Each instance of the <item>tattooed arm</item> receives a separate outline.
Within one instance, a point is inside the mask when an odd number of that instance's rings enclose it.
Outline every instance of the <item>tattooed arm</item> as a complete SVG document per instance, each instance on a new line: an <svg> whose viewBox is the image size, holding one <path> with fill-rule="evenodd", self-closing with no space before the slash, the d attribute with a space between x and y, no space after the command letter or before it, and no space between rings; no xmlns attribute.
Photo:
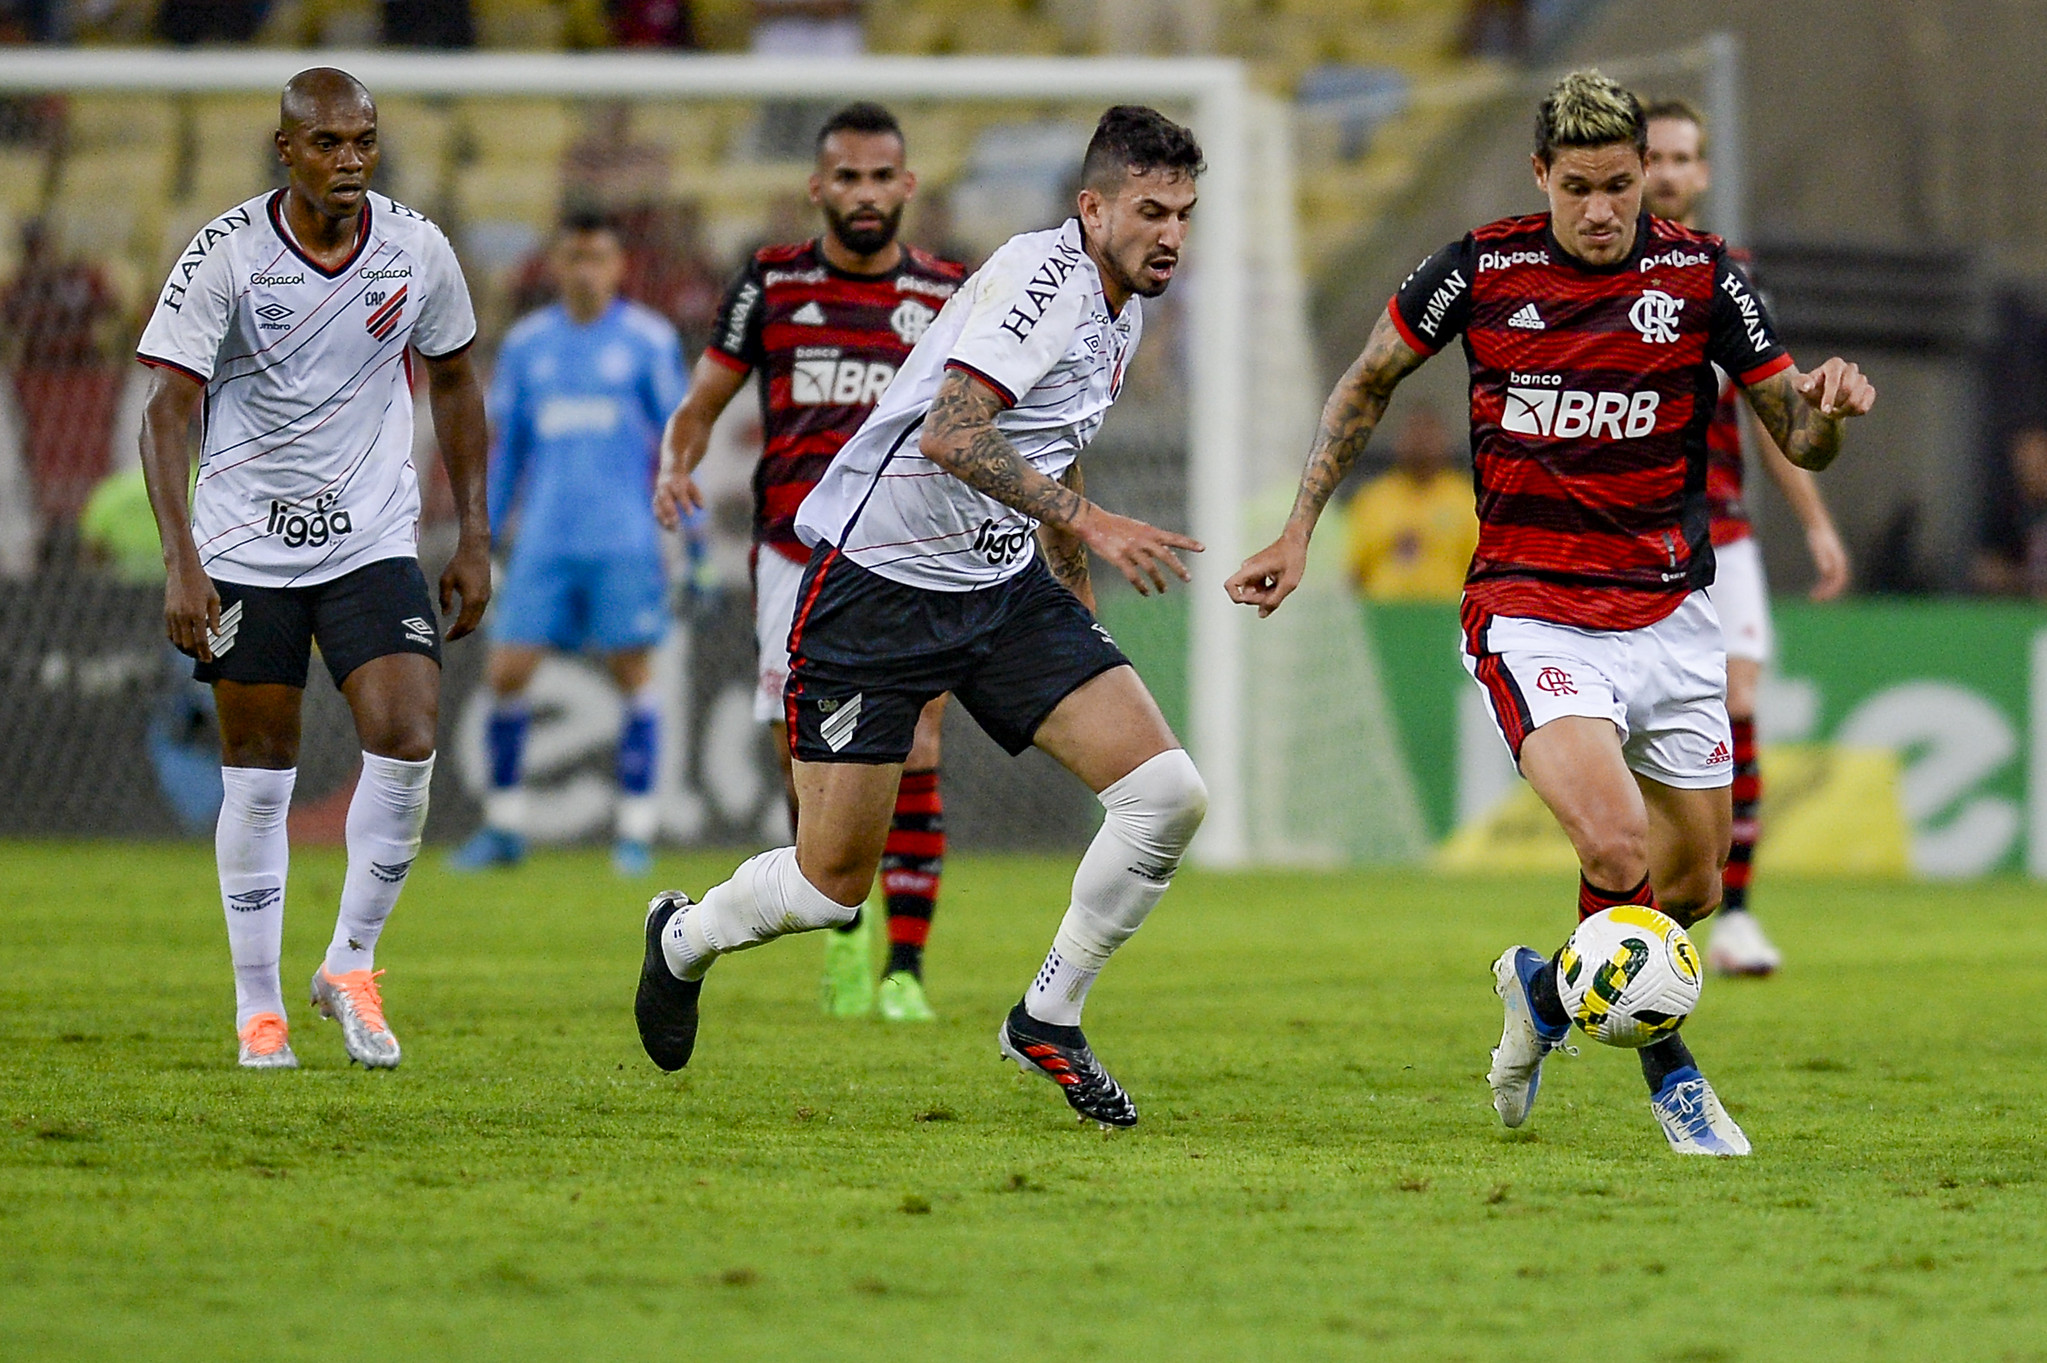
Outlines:
<svg viewBox="0 0 2047 1363"><path fill-rule="evenodd" d="M1076 476L1073 485L1052 479L1031 465L996 427L995 420L1004 407L1002 396L961 370L948 369L925 420L918 448L925 458L983 494L1037 520L1044 529L1070 538L1115 565L1142 595L1164 590L1166 571L1186 582L1190 576L1173 549L1199 552L1203 546L1193 539L1108 512L1085 499ZM1080 576L1086 581L1085 553L1081 553Z"/></svg>
<svg viewBox="0 0 2047 1363"><path fill-rule="evenodd" d="M1361 454L1385 410L1394 388L1426 358L1403 342L1389 314L1382 314L1369 336L1365 348L1333 390L1325 406L1292 511L1278 541L1249 559L1226 583L1231 599L1258 607L1261 618L1270 614L1297 587L1305 567L1308 544L1324 507Z"/></svg>
<svg viewBox="0 0 2047 1363"><path fill-rule="evenodd" d="M1787 369L1746 389L1747 399L1764 429L1792 464L1814 472L1826 469L1839 454L1846 418L1867 413L1875 403L1875 390L1856 365L1835 357L1807 375Z"/></svg>
<svg viewBox="0 0 2047 1363"><path fill-rule="evenodd" d="M1054 576L1092 612L1097 608L1091 581L1087 545L1069 530L1041 522L1037 534L1048 564ZM1077 495L1085 496L1085 482L1080 465L1076 460L1057 481Z"/></svg>

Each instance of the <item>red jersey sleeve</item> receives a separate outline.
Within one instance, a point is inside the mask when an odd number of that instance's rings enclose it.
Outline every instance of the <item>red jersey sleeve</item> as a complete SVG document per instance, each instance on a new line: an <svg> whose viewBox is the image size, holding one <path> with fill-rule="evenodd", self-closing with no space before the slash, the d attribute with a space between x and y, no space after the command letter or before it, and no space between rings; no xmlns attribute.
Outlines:
<svg viewBox="0 0 2047 1363"><path fill-rule="evenodd" d="M1767 306L1742 268L1723 251L1717 263L1707 355L1745 388L1793 366L1792 358L1777 336L1776 325Z"/></svg>
<svg viewBox="0 0 2047 1363"><path fill-rule="evenodd" d="M757 255L749 259L747 265L729 287L720 305L712 335L703 354L744 372L759 366L763 362L762 322L765 305L764 271Z"/></svg>
<svg viewBox="0 0 2047 1363"><path fill-rule="evenodd" d="M1388 314L1404 342L1422 356L1431 356L1464 330L1470 320L1475 247L1473 237L1468 235L1431 255L1404 280L1388 304Z"/></svg>

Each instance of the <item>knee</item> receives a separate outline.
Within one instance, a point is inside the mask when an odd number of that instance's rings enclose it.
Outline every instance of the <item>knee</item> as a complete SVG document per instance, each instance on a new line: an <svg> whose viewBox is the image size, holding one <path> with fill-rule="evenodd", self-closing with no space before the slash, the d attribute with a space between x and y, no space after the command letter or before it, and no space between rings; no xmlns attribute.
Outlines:
<svg viewBox="0 0 2047 1363"><path fill-rule="evenodd" d="M1606 825L1582 831L1574 840L1586 879L1602 889L1625 890L1636 884L1647 872L1647 826L1631 822L1615 825Z"/></svg>
<svg viewBox="0 0 2047 1363"><path fill-rule="evenodd" d="M224 735L222 745L222 765L227 767L284 770L297 766L298 743L295 735L271 734L246 734L229 738Z"/></svg>
<svg viewBox="0 0 2047 1363"><path fill-rule="evenodd" d="M830 849L821 852L813 849L801 849L798 858L798 868L804 879L819 892L840 905L856 907L864 903L870 893L877 865L874 859L862 857L851 849Z"/></svg>
<svg viewBox="0 0 2047 1363"><path fill-rule="evenodd" d="M1662 910L1682 926L1689 927L1707 918L1719 907L1722 897L1722 878L1718 865L1701 865L1686 869L1668 885L1658 887L1658 903Z"/></svg>
<svg viewBox="0 0 2047 1363"><path fill-rule="evenodd" d="M422 762L434 756L436 749L436 738L433 722L391 723L364 737L363 748L374 755L404 762Z"/></svg>
<svg viewBox="0 0 2047 1363"><path fill-rule="evenodd" d="M1149 759L1102 793L1102 800L1109 817L1126 839L1143 850L1176 859L1187 848L1206 815L1209 797L1205 783L1185 750L1173 749Z"/></svg>

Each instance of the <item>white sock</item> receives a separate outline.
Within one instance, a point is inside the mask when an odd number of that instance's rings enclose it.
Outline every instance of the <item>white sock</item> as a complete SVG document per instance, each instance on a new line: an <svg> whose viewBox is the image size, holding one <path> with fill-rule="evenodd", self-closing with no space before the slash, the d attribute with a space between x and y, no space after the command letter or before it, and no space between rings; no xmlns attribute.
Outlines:
<svg viewBox="0 0 2047 1363"><path fill-rule="evenodd" d="M285 889L289 857L286 822L297 769L222 767L223 799L216 827L216 856L231 957L235 974L238 1030L259 1013L285 1014L279 974Z"/></svg>
<svg viewBox="0 0 2047 1363"><path fill-rule="evenodd" d="M1078 1027L1087 994L1111 955L1138 930L1166 890L1207 809L1207 790L1185 751L1175 749L1154 757L1099 793L1107 816L1076 871L1072 900L1041 969L1023 998L1027 1014L1041 1022Z"/></svg>
<svg viewBox="0 0 2047 1363"><path fill-rule="evenodd" d="M663 935L663 953L670 970L683 980L701 979L717 956L751 948L783 935L835 926L853 919L860 907L839 904L812 886L799 870L794 847L782 847L758 855L741 864L730 879L707 892L702 902L673 917Z"/></svg>
<svg viewBox="0 0 2047 1363"><path fill-rule="evenodd" d="M362 756L362 769L346 818L347 867L334 936L326 955L325 968L330 976L374 967L374 948L420 848L434 758L412 763L365 752Z"/></svg>

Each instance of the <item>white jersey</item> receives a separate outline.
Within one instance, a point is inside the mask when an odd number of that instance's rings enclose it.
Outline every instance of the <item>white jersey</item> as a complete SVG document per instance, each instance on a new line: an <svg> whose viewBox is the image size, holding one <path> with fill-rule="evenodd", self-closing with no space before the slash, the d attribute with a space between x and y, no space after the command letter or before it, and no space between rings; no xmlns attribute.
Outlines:
<svg viewBox="0 0 2047 1363"><path fill-rule="evenodd" d="M471 344L477 328L465 281L448 240L431 221L379 194L367 194L355 253L331 272L300 251L282 217L285 190L246 201L203 228L177 261L137 349L142 362L181 371L206 385L201 461L192 506L194 540L209 576L246 585L281 587L317 585L378 560L416 554L419 493L412 459L413 417L407 346L439 359Z"/></svg>
<svg viewBox="0 0 2047 1363"><path fill-rule="evenodd" d="M1140 300L1133 296L1112 316L1095 265L1083 249L1079 221L1070 219L1062 228L1014 236L962 285L930 325L863 426L844 446L798 510L795 529L807 545L834 544L853 562L883 577L928 590L961 591L993 585L1024 569L1034 553L1036 520L973 489L921 456L916 440L947 369L961 369L990 386L1009 404L996 418L996 428L1036 470L1058 478L1100 429L1142 332Z"/></svg>

